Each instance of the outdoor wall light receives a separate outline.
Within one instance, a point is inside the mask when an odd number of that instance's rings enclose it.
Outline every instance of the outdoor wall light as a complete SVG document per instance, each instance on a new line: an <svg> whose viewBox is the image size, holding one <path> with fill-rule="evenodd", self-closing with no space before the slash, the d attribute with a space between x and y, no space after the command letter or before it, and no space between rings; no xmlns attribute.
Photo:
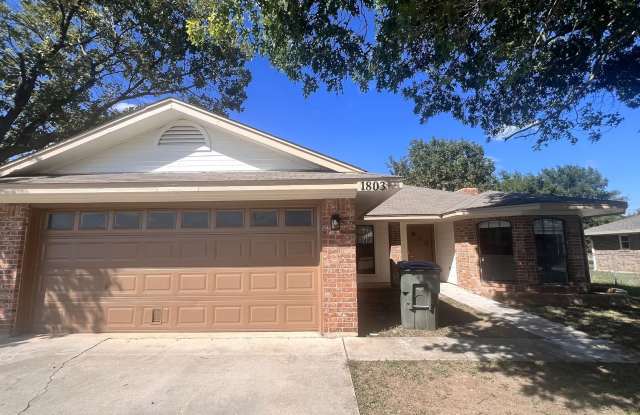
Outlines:
<svg viewBox="0 0 640 415"><path fill-rule="evenodd" d="M331 217L331 230L334 231L339 231L340 229L340 225L341 219L339 215L337 214L333 214Z"/></svg>

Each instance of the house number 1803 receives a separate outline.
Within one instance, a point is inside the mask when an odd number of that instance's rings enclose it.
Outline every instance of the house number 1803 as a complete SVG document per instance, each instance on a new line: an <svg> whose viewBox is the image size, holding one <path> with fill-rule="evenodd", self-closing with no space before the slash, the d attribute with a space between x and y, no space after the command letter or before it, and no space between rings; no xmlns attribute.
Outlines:
<svg viewBox="0 0 640 415"><path fill-rule="evenodd" d="M360 182L360 191L370 191L374 192L379 191L385 191L389 189L389 184L385 181L364 181Z"/></svg>

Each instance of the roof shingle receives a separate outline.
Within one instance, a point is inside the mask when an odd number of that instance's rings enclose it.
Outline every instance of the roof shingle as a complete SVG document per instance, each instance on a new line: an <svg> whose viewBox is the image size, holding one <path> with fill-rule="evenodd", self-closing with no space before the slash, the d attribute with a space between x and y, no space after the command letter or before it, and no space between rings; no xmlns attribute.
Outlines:
<svg viewBox="0 0 640 415"><path fill-rule="evenodd" d="M640 214L625 218L606 224L586 229L584 234L588 236L595 235L606 235L617 234L636 233L640 233Z"/></svg>

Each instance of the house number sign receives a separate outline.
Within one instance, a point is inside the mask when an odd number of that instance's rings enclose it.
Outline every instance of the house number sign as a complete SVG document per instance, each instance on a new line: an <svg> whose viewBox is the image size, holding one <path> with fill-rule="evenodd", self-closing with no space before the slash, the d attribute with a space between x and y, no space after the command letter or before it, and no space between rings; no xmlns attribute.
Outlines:
<svg viewBox="0 0 640 415"><path fill-rule="evenodd" d="M359 184L359 191L368 192L379 192L386 191L390 189L390 183L386 181L361 181Z"/></svg>

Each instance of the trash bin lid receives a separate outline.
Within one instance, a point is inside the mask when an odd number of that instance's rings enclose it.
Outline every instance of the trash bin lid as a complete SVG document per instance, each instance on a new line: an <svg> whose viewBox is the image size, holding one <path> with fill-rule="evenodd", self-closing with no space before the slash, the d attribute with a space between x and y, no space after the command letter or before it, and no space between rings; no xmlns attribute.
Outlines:
<svg viewBox="0 0 640 415"><path fill-rule="evenodd" d="M427 261L401 261L396 264L400 270L426 271L427 270L439 271L441 270L440 266L435 263Z"/></svg>

